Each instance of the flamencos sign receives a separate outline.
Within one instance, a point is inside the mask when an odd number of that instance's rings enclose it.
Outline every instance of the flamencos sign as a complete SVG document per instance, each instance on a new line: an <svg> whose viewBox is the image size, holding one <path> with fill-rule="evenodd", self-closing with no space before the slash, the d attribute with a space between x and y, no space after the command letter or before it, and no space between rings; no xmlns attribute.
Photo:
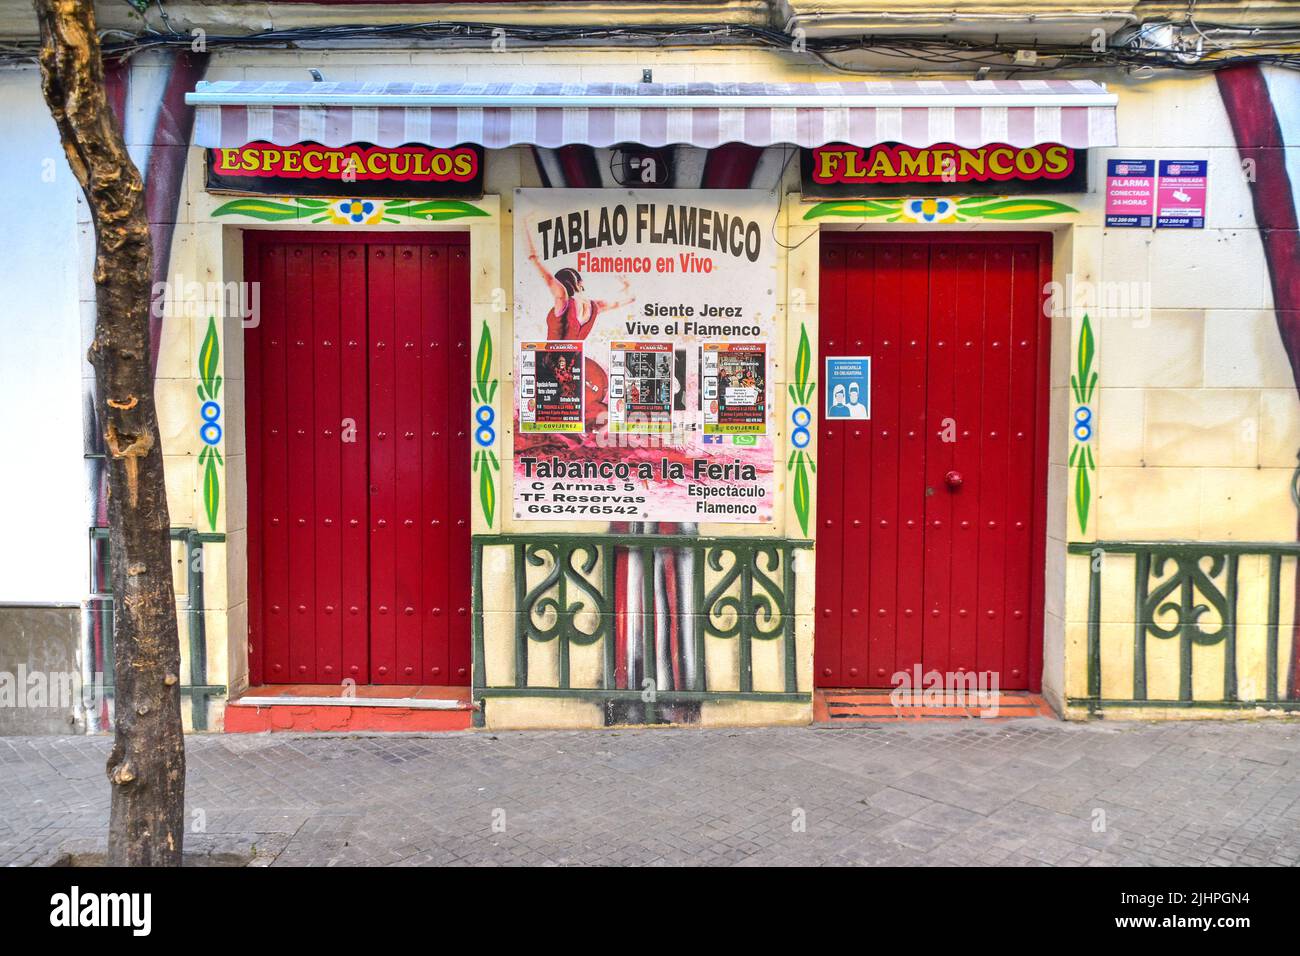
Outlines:
<svg viewBox="0 0 1300 956"><path fill-rule="evenodd" d="M253 142L241 147L208 149L206 185L210 192L341 197L358 196L389 198L479 198L482 194L484 166L483 148L475 145L441 148L416 145L382 147L361 143L331 148L310 142L281 146L263 142Z"/></svg>
<svg viewBox="0 0 1300 956"><path fill-rule="evenodd" d="M806 198L829 198L870 194L876 196L914 195L920 186L930 195L996 193L1001 195L1036 192L1086 192L1086 152L1051 143L1022 148L998 143L968 148L946 143L919 148L897 143L882 143L868 148L834 143L801 151L803 193Z"/></svg>

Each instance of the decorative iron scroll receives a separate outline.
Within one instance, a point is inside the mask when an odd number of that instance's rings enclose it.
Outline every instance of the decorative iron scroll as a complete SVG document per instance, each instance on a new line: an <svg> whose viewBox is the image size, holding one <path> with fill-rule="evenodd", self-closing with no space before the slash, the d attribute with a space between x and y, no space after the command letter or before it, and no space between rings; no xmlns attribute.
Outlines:
<svg viewBox="0 0 1300 956"><path fill-rule="evenodd" d="M658 699L677 701L749 696L771 699L804 699L797 689L793 552L812 543L758 538L702 538L692 535L539 535L476 536L474 540L475 625L475 688L488 693L549 693L569 691L575 696L612 697L643 694L643 680L655 684ZM482 555L485 547L511 546L514 556L514 681L509 687L487 686L483 660ZM784 690L772 692L754 691L751 671L752 641L783 641ZM704 641L707 636L739 642L738 687L712 687L705 666ZM653 571L665 567L654 555L686 555L692 559L676 566L691 569L672 585L684 591L689 621L664 622L675 614L663 597L664 580ZM570 647L599 645L604 658L599 687L571 687ZM559 677L553 689L529 680L529 645L557 642ZM672 674L656 673L668 654L658 643L666 639L690 645L681 652L690 662ZM618 662L618 640L626 639L628 620L635 619L634 640L641 668ZM620 554L637 570L637 577L627 576L621 586L637 593L620 605L617 571Z"/></svg>
<svg viewBox="0 0 1300 956"><path fill-rule="evenodd" d="M705 550L707 564L714 572L725 572L707 595L702 609L706 633L723 638L741 636L747 638L774 639L781 636L783 620L786 614L786 597L779 585L759 568L760 558L765 558L768 572L779 573L782 559L777 546L733 546L715 545ZM729 593L738 579L740 583L739 595Z"/></svg>
<svg viewBox="0 0 1300 956"><path fill-rule="evenodd" d="M1070 543L1069 553L1090 556L1089 611L1087 625L1087 697L1070 701L1095 708L1101 705L1146 706L1270 707L1300 710L1300 699L1292 677L1295 667L1280 661L1280 615L1283 559L1300 558L1300 543L1274 542L1123 542L1101 541ZM1101 610L1102 579L1110 554L1134 556L1133 626L1133 691L1131 699L1102 699ZM1240 686L1238 668L1239 572L1242 557L1257 556L1267 557L1267 602L1263 617L1265 624L1265 687L1261 695ZM1179 691L1176 699L1152 698L1148 695L1148 638L1179 643ZM1193 647L1224 645L1222 698L1194 697Z"/></svg>

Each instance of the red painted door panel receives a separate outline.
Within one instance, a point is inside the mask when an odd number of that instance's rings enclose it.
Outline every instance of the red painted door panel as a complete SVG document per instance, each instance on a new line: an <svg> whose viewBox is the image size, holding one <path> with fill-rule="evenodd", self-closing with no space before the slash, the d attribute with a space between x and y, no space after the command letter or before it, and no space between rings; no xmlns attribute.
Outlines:
<svg viewBox="0 0 1300 956"><path fill-rule="evenodd" d="M891 686L898 671L996 671L1002 689L1039 689L1041 598L1048 325L1043 315L1044 284L1050 277L1050 242L1039 235L913 236L823 235L819 313L821 355L872 355L871 421L819 420L816 673L819 686Z"/></svg>
<svg viewBox="0 0 1300 956"><path fill-rule="evenodd" d="M249 277L263 283L260 324L247 332L250 589L250 665L254 682L315 683L465 684L469 676L469 487L458 475L468 472L468 437L459 396L468 392L468 249L462 237L371 236L345 243L317 235L248 234L246 263Z"/></svg>

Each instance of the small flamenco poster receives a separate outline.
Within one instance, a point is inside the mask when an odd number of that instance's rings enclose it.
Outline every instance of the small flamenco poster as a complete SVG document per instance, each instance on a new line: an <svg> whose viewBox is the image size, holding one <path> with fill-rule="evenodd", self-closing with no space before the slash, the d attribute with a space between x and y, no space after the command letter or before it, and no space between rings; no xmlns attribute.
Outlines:
<svg viewBox="0 0 1300 956"><path fill-rule="evenodd" d="M523 342L520 347L520 431L527 433L582 432L584 428L582 376L583 372L582 342Z"/></svg>

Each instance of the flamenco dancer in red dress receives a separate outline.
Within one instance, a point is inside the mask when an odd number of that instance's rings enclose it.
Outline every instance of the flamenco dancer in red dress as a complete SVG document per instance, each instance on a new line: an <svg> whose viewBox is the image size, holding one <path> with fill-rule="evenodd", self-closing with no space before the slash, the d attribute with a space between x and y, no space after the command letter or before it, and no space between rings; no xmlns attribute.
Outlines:
<svg viewBox="0 0 1300 956"><path fill-rule="evenodd" d="M556 362L555 378L559 386L561 398L576 398L577 394L573 374L563 356L558 356Z"/></svg>
<svg viewBox="0 0 1300 956"><path fill-rule="evenodd" d="M553 296L554 303L546 318L548 341L564 341L585 340L593 328L600 313L632 304L636 298L627 294L630 287L626 277L619 277L622 287L619 298L613 301L589 298L586 294L582 277L575 269L564 267L551 274L538 258L531 234L528 230L529 259L537 269ZM607 391L608 380L605 370L589 356L584 359L585 418L588 431L605 424L608 416Z"/></svg>

